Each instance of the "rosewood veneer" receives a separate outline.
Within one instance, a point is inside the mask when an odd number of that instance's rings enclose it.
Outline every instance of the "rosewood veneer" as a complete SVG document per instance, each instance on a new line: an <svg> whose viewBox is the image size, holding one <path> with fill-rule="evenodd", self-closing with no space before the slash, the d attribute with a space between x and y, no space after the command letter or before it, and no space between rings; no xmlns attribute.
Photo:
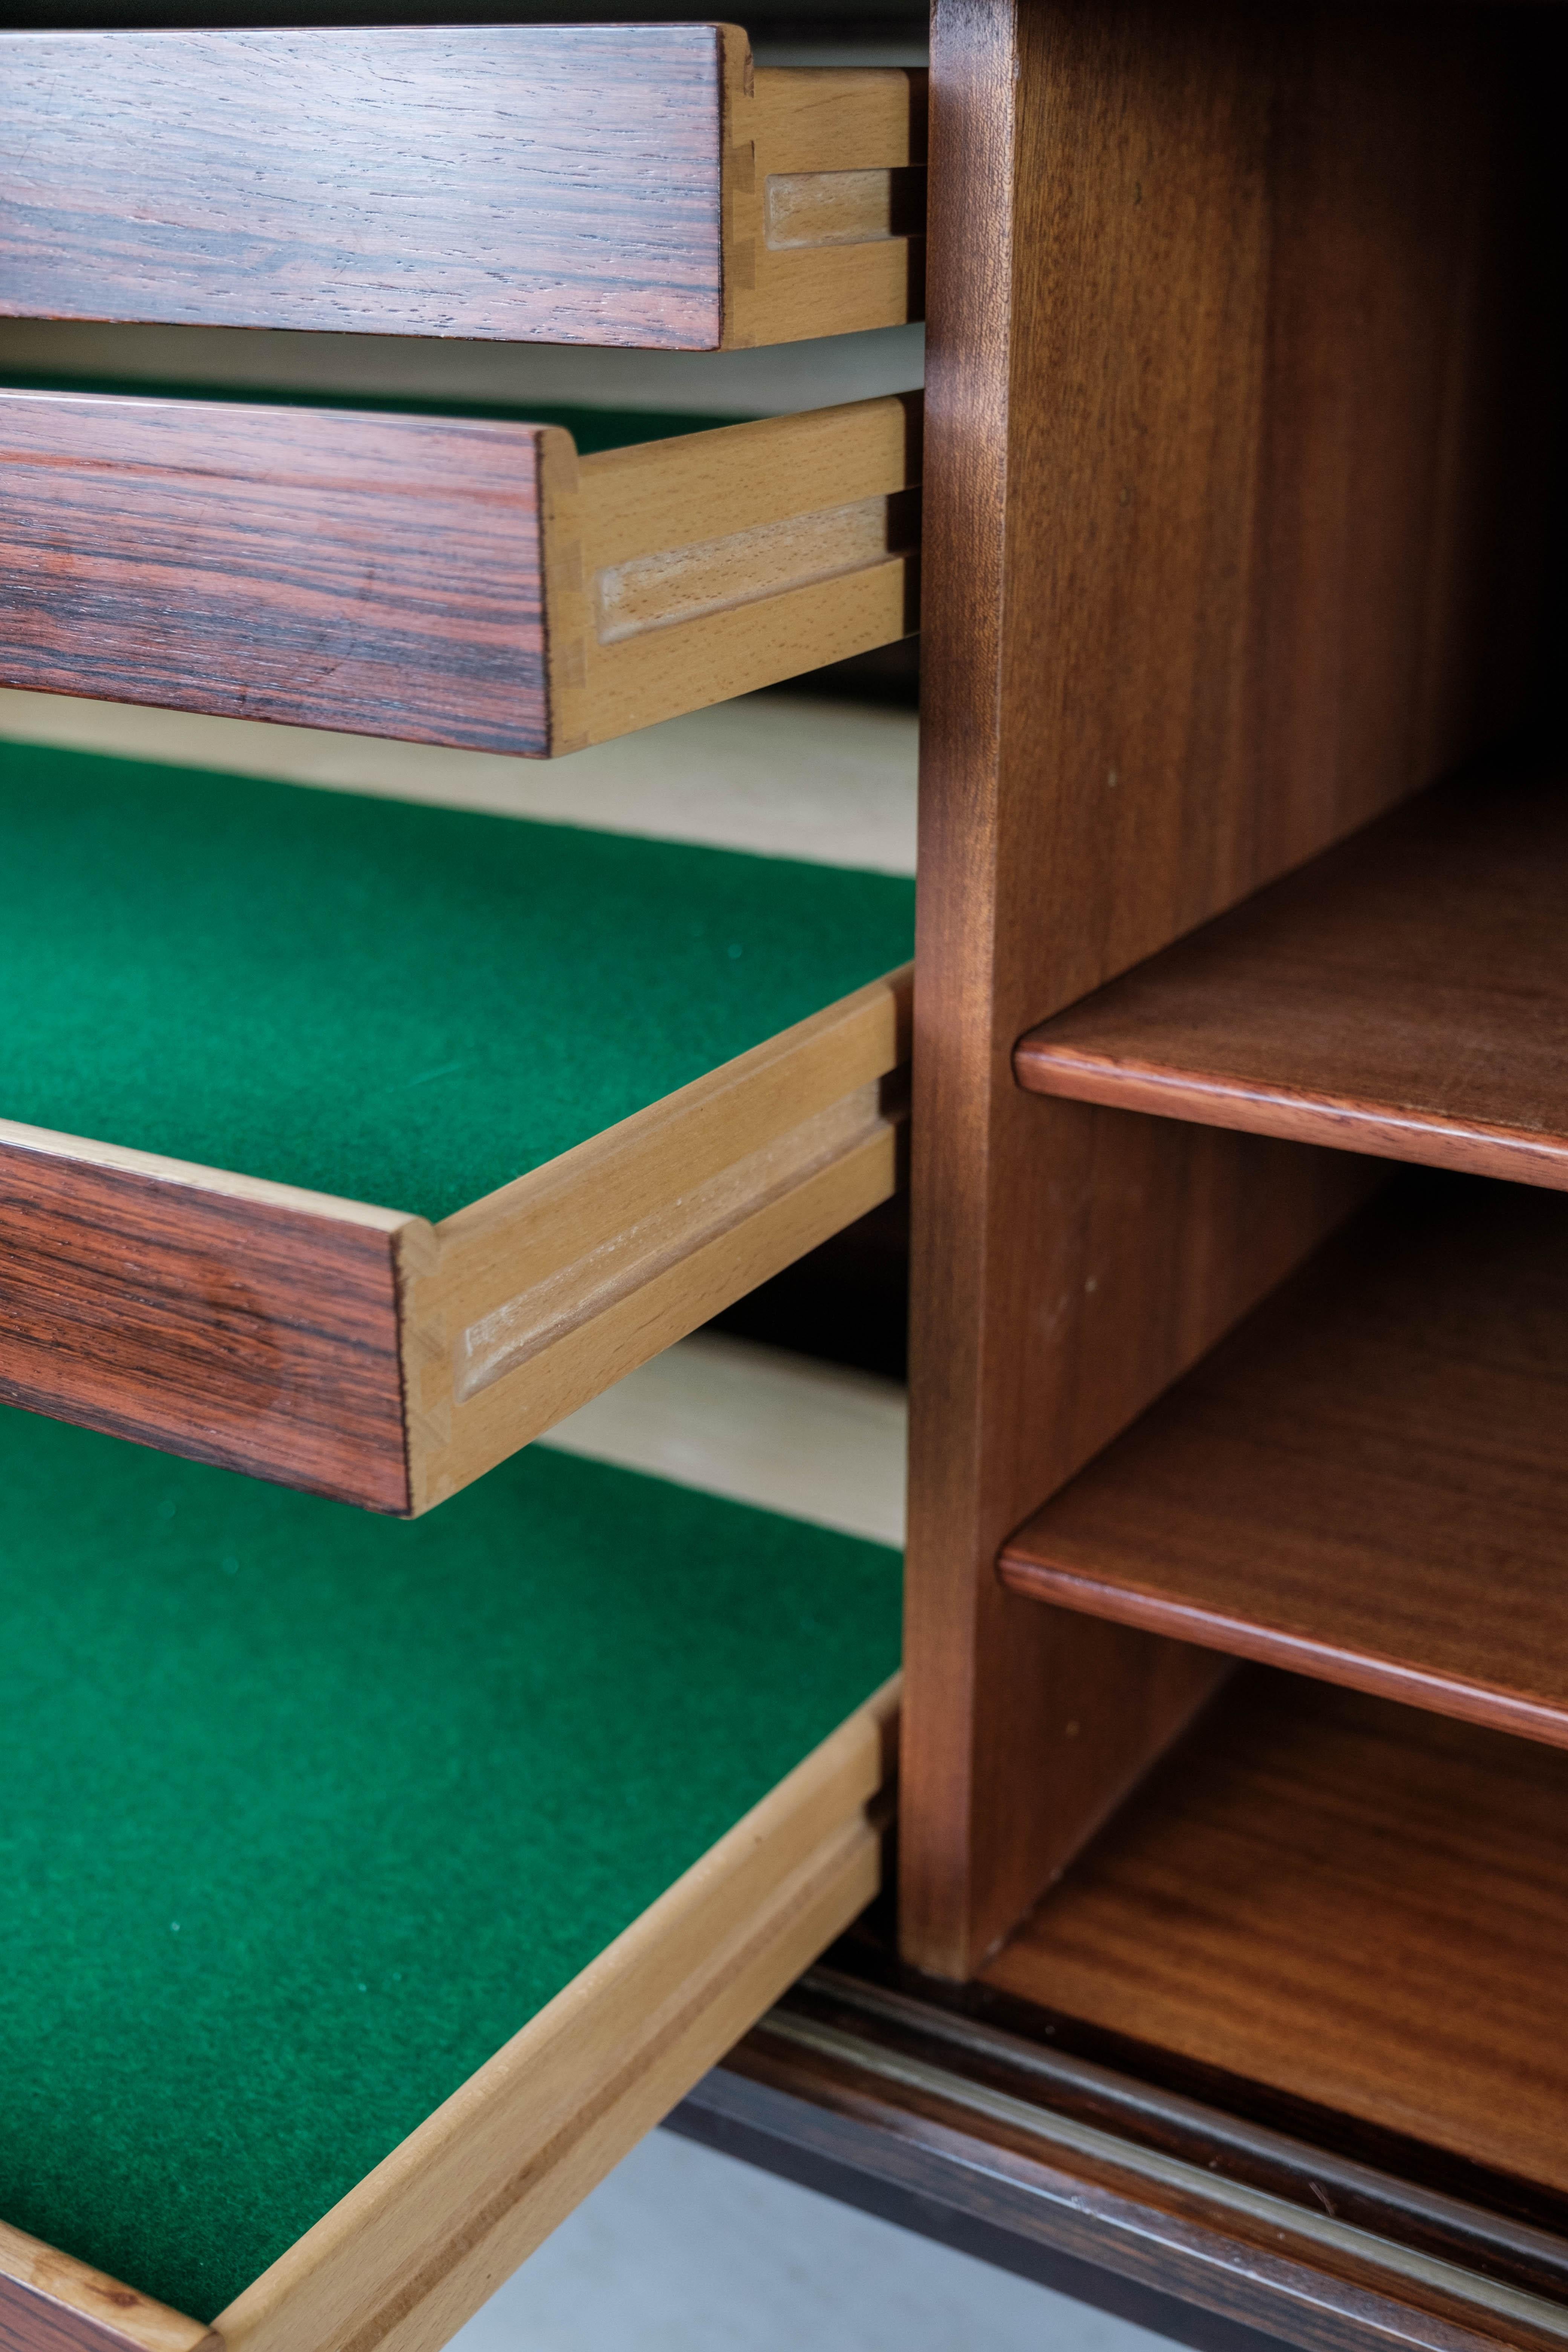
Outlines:
<svg viewBox="0 0 1568 2352"><path fill-rule="evenodd" d="M561 426L315 408L0 390L0 554L8 596L0 684L537 756L569 751L901 638L916 626L921 403L898 395L579 456Z"/></svg>
<svg viewBox="0 0 1568 2352"><path fill-rule="evenodd" d="M1518 2182L1486 2168L1369 2128L1361 2146L1345 2147L1343 2124L1318 2107L999 1989L1005 1976L1028 1980L1029 1959L1013 1951L975 1985L944 1989L892 1963L876 1931L862 1925L842 1940L692 2093L669 2120L677 2130L1081 2300L1198 2352L1279 2352L1287 2345L1343 2352L1369 2344L1436 2352L1548 2352L1559 2344L1568 2253L1546 2197L1521 2202ZM1216 2010L1237 1989L1228 1974L1214 1987Z"/></svg>
<svg viewBox="0 0 1568 2352"><path fill-rule="evenodd" d="M899 973L844 1000L442 1222L0 1119L0 1199L5 1250L0 1282L0 1401L383 1511L417 1514L466 1485L615 1381L892 1194L908 1036L909 974Z"/></svg>
<svg viewBox="0 0 1568 2352"><path fill-rule="evenodd" d="M0 315L280 328L701 350L778 342L898 323L921 315L925 75L903 70L755 70L745 34L730 24L663 26L455 26L30 33L8 37L0 105Z"/></svg>
<svg viewBox="0 0 1568 2352"><path fill-rule="evenodd" d="M418 1513L466 1484L620 1376L887 1198L895 1188L908 1049L908 973L856 985L908 950L911 891L903 879L13 745L5 752L0 955L8 1013L0 1070L0 1400L388 1512Z"/></svg>

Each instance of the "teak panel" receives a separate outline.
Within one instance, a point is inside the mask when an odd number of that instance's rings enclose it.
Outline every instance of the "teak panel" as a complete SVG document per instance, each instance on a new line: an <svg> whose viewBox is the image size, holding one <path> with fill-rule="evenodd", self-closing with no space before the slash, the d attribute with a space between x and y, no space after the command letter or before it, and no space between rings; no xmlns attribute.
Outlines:
<svg viewBox="0 0 1568 2352"><path fill-rule="evenodd" d="M1058 1611L1033 1628L994 1575L1001 1542L1321 1239L1355 1198L1355 1183L1267 1143L1026 1096L1012 1084L1012 1047L1026 1030L1433 780L1496 729L1518 698L1541 499L1528 486L1532 411L1512 395L1532 313L1515 289L1533 254L1516 190L1515 22L1479 10L1422 20L1321 6L955 0L937 13L932 59L924 716L916 1040L911 1534L906 1651L910 1734L901 1837L904 1951L929 1970L966 1977L1209 1686L1195 1661Z"/></svg>
<svg viewBox="0 0 1568 2352"><path fill-rule="evenodd" d="M1007 1540L999 1570L1012 1591L1568 1747L1568 1587L1562 1551L1568 1497L1568 1204L1510 1188L1428 1180L1393 1194L1321 1253Z"/></svg>
<svg viewBox="0 0 1568 2352"><path fill-rule="evenodd" d="M1239 1679L1183 1751L1167 1762L984 1972L987 1985L1215 2068L1561 2192L1568 2189L1568 2057L1560 2026L1568 1999L1568 1882L1561 1832L1568 1800L1568 1759L1557 1750L1331 1686L1257 1669Z"/></svg>
<svg viewBox="0 0 1568 2352"><path fill-rule="evenodd" d="M409 1508L393 1235L401 1216L0 1122L0 1401L184 1455L395 1513Z"/></svg>
<svg viewBox="0 0 1568 2352"><path fill-rule="evenodd" d="M918 219L924 76L900 72L753 73L747 37L732 25L457 26L27 33L9 40L0 114L0 314L692 349L781 341L892 323L920 314ZM879 184L881 201L815 218L809 200L782 250L767 219L771 180L852 173Z"/></svg>
<svg viewBox="0 0 1568 2352"><path fill-rule="evenodd" d="M572 750L899 638L916 626L920 399L897 396L657 441L582 462L560 428L369 412L0 391L0 554L9 590L0 677L6 685L536 756Z"/></svg>
<svg viewBox="0 0 1568 2352"><path fill-rule="evenodd" d="M1560 774L1491 778L1435 790L1025 1035L1014 1058L1019 1083L1036 1091L1568 1190L1568 1094L1562 1053L1568 1024L1568 941L1563 929L1563 876L1568 869L1568 799Z"/></svg>

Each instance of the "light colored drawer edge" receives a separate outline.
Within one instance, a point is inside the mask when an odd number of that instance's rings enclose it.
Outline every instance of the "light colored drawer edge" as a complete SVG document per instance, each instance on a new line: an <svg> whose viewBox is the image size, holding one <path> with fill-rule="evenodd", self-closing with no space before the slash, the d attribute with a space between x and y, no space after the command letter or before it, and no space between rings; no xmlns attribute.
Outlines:
<svg viewBox="0 0 1568 2352"><path fill-rule="evenodd" d="M556 753L584 747L898 639L915 628L922 406L919 394L867 400L580 457L560 428L541 434L541 487L551 747Z"/></svg>
<svg viewBox="0 0 1568 2352"><path fill-rule="evenodd" d="M212 2330L0 2223L0 2300L26 2347L29 2303L37 2301L37 2343L91 2352L436 2352L630 2148L668 2112L877 1894L881 1877L881 1834L895 1768L899 1685L896 1677L851 1716L463 2086L218 2316Z"/></svg>
<svg viewBox="0 0 1568 2352"><path fill-rule="evenodd" d="M769 344L896 323L922 315L927 94L927 74L907 69L754 69L743 36L724 44L725 116L723 341L725 347Z"/></svg>
<svg viewBox="0 0 1568 2352"><path fill-rule="evenodd" d="M890 1683L811 1755L511 2042L221 2315L215 2326L237 2352L434 2352L875 1895L880 1876L878 1801L891 1781L898 1687Z"/></svg>
<svg viewBox="0 0 1568 2352"><path fill-rule="evenodd" d="M411 1505L416 1514L439 1502L882 1200L896 1189L898 1129L904 1114L911 977L908 968L847 997L434 1228L412 1220L396 1232Z"/></svg>

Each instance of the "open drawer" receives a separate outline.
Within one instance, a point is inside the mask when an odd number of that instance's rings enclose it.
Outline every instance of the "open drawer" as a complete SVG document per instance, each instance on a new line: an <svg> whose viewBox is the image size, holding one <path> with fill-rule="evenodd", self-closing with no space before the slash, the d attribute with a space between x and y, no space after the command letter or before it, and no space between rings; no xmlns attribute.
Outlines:
<svg viewBox="0 0 1568 2352"><path fill-rule="evenodd" d="M199 2343L306 2352L437 2347L873 1895L894 1722L900 1561L891 1549L538 1448L430 1520L401 1525L0 1412L5 1535L0 1556L0 1735L11 1835L33 1861L7 1875L7 1996L0 2018L0 2340L28 2352L187 2352Z"/></svg>
<svg viewBox="0 0 1568 2352"><path fill-rule="evenodd" d="M910 950L913 885L890 877L12 745L3 754L0 961L8 1014L0 1070L0 1400L386 1512L416 1514L471 1481L605 1386L886 1198L895 1189L909 995L899 966Z"/></svg>
<svg viewBox="0 0 1568 2352"><path fill-rule="evenodd" d="M902 70L755 71L745 34L730 25L457 26L24 34L9 39L0 107L0 314L708 350L776 342L895 324L921 315L926 76Z"/></svg>
<svg viewBox="0 0 1568 2352"><path fill-rule="evenodd" d="M605 450L582 457L563 428L492 419L17 391L0 393L0 559L8 605L0 684L531 755L564 752L895 641L916 628L921 401L903 394Z"/></svg>

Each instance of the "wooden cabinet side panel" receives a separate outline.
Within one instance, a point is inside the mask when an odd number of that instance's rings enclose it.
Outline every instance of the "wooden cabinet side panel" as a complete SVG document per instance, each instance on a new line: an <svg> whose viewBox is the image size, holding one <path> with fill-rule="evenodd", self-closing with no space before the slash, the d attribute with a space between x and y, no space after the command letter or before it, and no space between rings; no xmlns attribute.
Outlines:
<svg viewBox="0 0 1568 2352"><path fill-rule="evenodd" d="M720 29L703 25L659 26L425 26L18 34L9 41L0 107L0 311L11 315L707 349L720 341Z"/></svg>
<svg viewBox="0 0 1568 2352"><path fill-rule="evenodd" d="M189 1457L391 1513L406 1512L408 1497L391 1234L384 1229L0 1142L0 1401Z"/></svg>
<svg viewBox="0 0 1568 2352"><path fill-rule="evenodd" d="M539 431L527 425L315 409L14 393L0 394L0 561L7 583L0 679L12 686L528 754L549 750L537 483Z"/></svg>
<svg viewBox="0 0 1568 2352"><path fill-rule="evenodd" d="M913 1131L914 1297L907 1739L901 1836L904 1950L920 1966L963 1978L1011 1926L1213 1677L1102 1633L999 1592L994 1565L1002 1539L1354 1207L1369 1179L1357 1160L1059 1102L1044 1120L1014 1087L1010 1054L1021 1032L1421 785L1506 716L1518 671L1473 618L1495 585L1527 568L1520 506L1483 489L1510 360L1486 263L1505 251L1511 32L1485 11L1428 27L1326 10L943 0L933 40L921 877Z"/></svg>

